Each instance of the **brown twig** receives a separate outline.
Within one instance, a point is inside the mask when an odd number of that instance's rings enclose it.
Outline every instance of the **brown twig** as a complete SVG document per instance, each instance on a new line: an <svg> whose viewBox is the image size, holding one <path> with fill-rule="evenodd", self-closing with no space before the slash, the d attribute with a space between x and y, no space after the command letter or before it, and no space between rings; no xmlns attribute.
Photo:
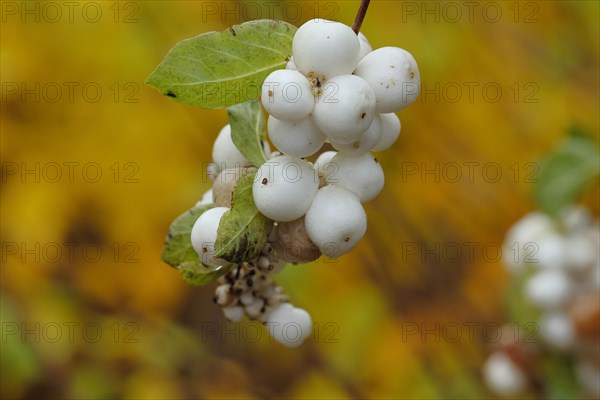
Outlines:
<svg viewBox="0 0 600 400"><path fill-rule="evenodd" d="M352 28L354 32L358 35L360 31L362 24L367 12L370 2L370 0L362 0L356 17Z"/></svg>

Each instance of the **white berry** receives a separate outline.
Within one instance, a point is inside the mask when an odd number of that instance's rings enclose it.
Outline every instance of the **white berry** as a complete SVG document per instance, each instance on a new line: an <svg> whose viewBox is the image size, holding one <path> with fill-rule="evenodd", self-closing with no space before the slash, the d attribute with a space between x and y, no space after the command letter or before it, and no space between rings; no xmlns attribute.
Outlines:
<svg viewBox="0 0 600 400"><path fill-rule="evenodd" d="M231 135L231 127L228 123L219 133L213 145L212 154L213 161L217 164L218 171L230 168L243 167L250 164L248 160L242 155L233 142Z"/></svg>
<svg viewBox="0 0 600 400"><path fill-rule="evenodd" d="M327 151L320 154L315 162L315 168L317 169L319 176L326 177L331 174L335 173L335 166L329 166L328 163L337 155L337 151Z"/></svg>
<svg viewBox="0 0 600 400"><path fill-rule="evenodd" d="M352 250L364 235L367 228L367 219L366 214L357 196L344 188L329 185L319 189L305 217L305 227L311 241L317 245L322 253L331 258L336 258Z"/></svg>
<svg viewBox="0 0 600 400"><path fill-rule="evenodd" d="M541 308L548 309L561 307L568 301L572 292L572 288L569 279L563 272L555 270L549 269L537 273L529 279L525 287L525 294L527 299L533 304Z"/></svg>
<svg viewBox="0 0 600 400"><path fill-rule="evenodd" d="M309 163L299 158L287 156L279 156L264 163L257 171L253 185L253 195L256 206L261 213L272 220L287 222L295 220L305 214L318 189L318 174Z"/></svg>
<svg viewBox="0 0 600 400"><path fill-rule="evenodd" d="M322 86L322 93L319 97L313 112L313 117L317 127L333 141L343 144L351 143L370 127L375 114L375 95L373 90L365 80L357 76L351 75L342 75L332 78Z"/></svg>
<svg viewBox="0 0 600 400"><path fill-rule="evenodd" d="M565 240L565 252L566 266L573 271L579 271L591 268L596 260L600 257L597 240L595 241L593 237L584 233L577 233L579 234L574 234Z"/></svg>
<svg viewBox="0 0 600 400"><path fill-rule="evenodd" d="M209 189L208 191L204 193L201 199L195 205L195 207L199 207L213 204L213 193L212 189Z"/></svg>
<svg viewBox="0 0 600 400"><path fill-rule="evenodd" d="M278 119L292 121L300 120L306 117L313 111L314 103L314 99L308 79L298 71L281 69L273 72L263 81L261 100L266 111Z"/></svg>
<svg viewBox="0 0 600 400"><path fill-rule="evenodd" d="M579 361L576 367L576 372L578 380L584 389L590 396L590 398L600 398L600 368L594 362L590 360L585 359Z"/></svg>
<svg viewBox="0 0 600 400"><path fill-rule="evenodd" d="M526 262L531 262L538 259L534 256L539 247L537 241L544 236L555 231L554 225L552 221L546 214L539 212L531 212L523 217L512 226L507 233L503 251L503 256L505 264L511 272L516 273L521 271Z"/></svg>
<svg viewBox="0 0 600 400"><path fill-rule="evenodd" d="M244 308L238 305L235 305L231 306L225 307L222 309L226 318L233 322L239 322L244 316L245 315Z"/></svg>
<svg viewBox="0 0 600 400"><path fill-rule="evenodd" d="M310 316L305 310L295 307L289 303L282 303L275 307L269 314L267 318L267 323L268 331L275 340L286 347L290 348L294 348L298 347L309 337L312 332L312 321Z"/></svg>
<svg viewBox="0 0 600 400"><path fill-rule="evenodd" d="M360 47L359 59L363 58L373 50L371 45L367 38L366 37L362 32L359 32L358 36Z"/></svg>
<svg viewBox="0 0 600 400"><path fill-rule="evenodd" d="M297 71L298 69L293 59L293 57L290 57L290 58L286 65L286 69L291 70Z"/></svg>
<svg viewBox="0 0 600 400"><path fill-rule="evenodd" d="M355 75L359 76L366 80L373 89L377 99L377 113L389 113L398 111L409 105L416 100L420 91L420 74L416 61L408 51L395 47L384 47L373 51L363 58L356 68Z"/></svg>
<svg viewBox="0 0 600 400"><path fill-rule="evenodd" d="M543 235L534 241L532 241L534 250L530 258L533 264L537 263L538 267L552 269L559 269L563 267L565 259L565 240L561 235L551 232Z"/></svg>
<svg viewBox="0 0 600 400"><path fill-rule="evenodd" d="M553 312L542 315L540 319L539 324L540 334L543 340L551 347L558 350L566 350L574 345L576 338L576 334L573 322L567 314L560 312Z"/></svg>
<svg viewBox="0 0 600 400"><path fill-rule="evenodd" d="M293 57L298 70L307 76L311 73L322 82L334 76L352 73L356 67L360 58L360 43L358 38L351 28L341 23L320 19L313 19L302 25L297 31L293 40Z"/></svg>
<svg viewBox="0 0 600 400"><path fill-rule="evenodd" d="M268 131L269 137L278 150L287 155L298 157L300 158L310 156L319 150L325 142L326 138L319 130L310 116L298 121L287 121L281 120L269 115L268 122Z"/></svg>
<svg viewBox="0 0 600 400"><path fill-rule="evenodd" d="M382 121L379 114L375 114L373 121L370 127L355 140L348 144L338 144L332 141L332 146L340 152L357 156L364 154L370 151L378 144L382 136Z"/></svg>
<svg viewBox="0 0 600 400"><path fill-rule="evenodd" d="M191 242L194 249L197 253L202 263L210 267L215 267L230 264L227 261L214 257L214 245L217 239L217 232L221 218L230 209L223 207L216 207L206 211L198 218L193 227L191 233Z"/></svg>
<svg viewBox="0 0 600 400"><path fill-rule="evenodd" d="M526 377L519 367L511 360L509 356L502 352L497 352L490 355L484 364L483 369L483 376L486 383L490 390L497 394L505 396L510 396L518 394L525 389L527 381Z"/></svg>
<svg viewBox="0 0 600 400"><path fill-rule="evenodd" d="M372 150L373 151L378 152L383 151L388 149L395 143L399 136L401 131L401 123L399 117L394 113L386 113L384 114L378 114L381 118L382 126L382 134L380 140Z"/></svg>
<svg viewBox="0 0 600 400"><path fill-rule="evenodd" d="M372 154L368 153L356 156L339 152L329 163L335 165L335 173L329 175L326 179L327 183L334 184L350 191L357 195L362 203L367 202L373 199L380 193L384 186L384 174L381 166L376 158Z"/></svg>

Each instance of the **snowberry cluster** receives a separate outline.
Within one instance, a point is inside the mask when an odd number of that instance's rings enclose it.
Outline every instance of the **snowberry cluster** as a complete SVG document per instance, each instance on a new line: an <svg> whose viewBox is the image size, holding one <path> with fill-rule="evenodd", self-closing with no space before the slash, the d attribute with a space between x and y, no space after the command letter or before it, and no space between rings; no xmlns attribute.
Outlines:
<svg viewBox="0 0 600 400"><path fill-rule="evenodd" d="M390 147L400 134L400 121L394 113L412 103L418 94L420 82L419 70L413 57L405 50L393 47L384 47L374 51L363 34L356 35L351 28L340 23L315 18L301 26L293 38L293 54L285 70L277 70L266 78L262 87L262 103L268 114L268 134L271 141L282 154L271 159L259 168L253 187L254 200L261 213L279 223L303 219L307 238L327 257L338 257L353 249L366 232L367 220L362 204L375 198L383 188L384 178L382 167L370 152L384 150ZM317 153L327 141L338 151L323 152L313 165L304 159Z"/></svg>
<svg viewBox="0 0 600 400"><path fill-rule="evenodd" d="M281 270L290 259L281 252L281 244L286 242L290 235L286 233L286 226L274 228L260 255L255 259L235 265L214 256L214 246L221 217L231 208L221 206L226 203L231 207L231 195L235 180L220 180L217 176L213 189L207 192L197 206L213 204L217 206L204 212L194 224L191 234L191 241L203 264L209 267L231 266L230 271L220 278L213 299L216 304L222 307L225 318L237 322L245 316L252 320L257 320L266 324L271 335L276 341L290 348L300 346L312 331L312 322L309 314L304 310L294 307L290 304L281 287L276 286L272 280L272 276ZM230 176L241 176L242 169L224 170L230 172ZM225 194L224 187L230 187L229 196Z"/></svg>
<svg viewBox="0 0 600 400"><path fill-rule="evenodd" d="M281 287L275 285L270 276L274 271L268 255L263 254L254 262L239 264L218 280L219 284L212 300L223 308L224 315L231 321L239 321L246 315L252 320L257 320L266 324L271 335L275 340L291 348L300 346L311 333L312 322L309 314L304 310L295 307L290 304Z"/></svg>
<svg viewBox="0 0 600 400"><path fill-rule="evenodd" d="M524 279L522 298L541 312L537 325L544 350L572 355L577 361L576 373L583 389L595 397L600 396L600 357L597 346L600 334L600 226L584 208L572 207L555 220L540 212L530 213L515 224L508 233L505 245L505 263L516 279ZM484 368L484 375L490 388L499 394L510 395L519 393L527 387L529 373L517 357L511 357L510 352L497 351L490 356Z"/></svg>
<svg viewBox="0 0 600 400"><path fill-rule="evenodd" d="M233 266L226 275L220 278L214 299L229 320L238 321L245 316L266 323L274 339L288 347L299 346L310 333L312 326L310 314L292 305L270 278L288 263L304 263L316 260L321 254L337 258L353 249L366 232L367 220L362 203L372 200L380 193L384 184L383 170L371 151L381 151L390 147L400 135L400 119L393 113L411 104L419 93L420 79L417 65L411 54L400 48L386 47L373 51L365 36L340 23L316 19L308 22L299 28L293 40L293 55L285 69L273 72L264 81L261 101L269 115L267 127L270 140L277 150L273 153L266 142L263 149L269 159L256 170L233 143L230 124L224 127L215 141L212 154L213 162L208 172L214 183L212 188L197 205L211 204L215 207L203 213L196 222L191 233L192 244L204 264L212 268L231 264L214 256L214 246L221 217L232 207L232 194L239 178L250 171L255 174L252 190L254 202L261 214L274 221L274 227L262 253L258 258ZM336 151L323 151L312 164L304 158L318 154L327 141Z"/></svg>

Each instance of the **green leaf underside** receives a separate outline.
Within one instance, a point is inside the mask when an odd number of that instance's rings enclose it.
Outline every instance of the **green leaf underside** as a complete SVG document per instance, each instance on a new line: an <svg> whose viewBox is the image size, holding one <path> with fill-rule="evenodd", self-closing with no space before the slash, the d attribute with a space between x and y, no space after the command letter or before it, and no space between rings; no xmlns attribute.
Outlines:
<svg viewBox="0 0 600 400"><path fill-rule="evenodd" d="M228 115L231 126L232 138L233 142L240 152L254 165L258 167L264 163L266 159L262 146L262 140L264 140L266 134L264 117L261 104L259 100L254 100L235 105L228 108Z"/></svg>
<svg viewBox="0 0 600 400"><path fill-rule="evenodd" d="M297 28L283 21L265 20L256 20L233 26L226 30L218 32L209 32L180 42L172 48L158 67L148 78L146 83L160 92L184 104L212 109L221 108L258 98L260 94L262 83L270 72L285 67L287 58L292 54L292 41Z"/></svg>
<svg viewBox="0 0 600 400"><path fill-rule="evenodd" d="M194 207L175 219L171 225L164 246L163 252L161 258L164 262L179 270L184 280L191 285L205 285L215 280L228 271L229 267L219 267L217 268L207 267L202 264L198 255L191 245L191 231L197 219L206 211L214 207L211 205Z"/></svg>
<svg viewBox="0 0 600 400"><path fill-rule="evenodd" d="M534 188L534 199L539 209L554 216L565 207L574 202L580 193L588 183L598 177L600 173L600 157L597 145L584 136L572 135L553 153L548 156L540 165L540 173L538 182Z"/></svg>
<svg viewBox="0 0 600 400"><path fill-rule="evenodd" d="M274 222L267 218L258 211L253 200L252 187L255 173L243 175L239 180L233 194L232 209L224 214L219 225L217 239L215 245L215 256L231 262L238 263L251 260L258 256L266 243L268 236Z"/></svg>

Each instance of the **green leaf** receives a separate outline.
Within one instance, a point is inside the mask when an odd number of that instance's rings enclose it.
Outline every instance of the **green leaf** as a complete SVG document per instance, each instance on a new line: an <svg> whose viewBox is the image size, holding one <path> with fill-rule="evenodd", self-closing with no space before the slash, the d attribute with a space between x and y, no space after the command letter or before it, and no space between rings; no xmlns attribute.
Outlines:
<svg viewBox="0 0 600 400"><path fill-rule="evenodd" d="M242 176L239 180L233 194L232 209L224 214L219 225L217 239L215 243L215 256L231 262L238 263L251 260L259 255L267 241L268 236L274 223L259 212L254 203L252 192L252 187L255 173Z"/></svg>
<svg viewBox="0 0 600 400"><path fill-rule="evenodd" d="M258 98L260 94L262 83L269 73L285 67L287 58L292 55L292 41L297 28L283 21L265 20L256 20L237 25L220 32L210 32L182 41L172 48L158 67L148 78L146 83L163 94L185 104L212 109L221 108Z"/></svg>
<svg viewBox="0 0 600 400"><path fill-rule="evenodd" d="M538 208L551 215L557 215L562 209L575 201L577 197L588 183L598 177L600 173L600 158L598 146L587 138L575 133L562 143L557 150L544 159L541 164L538 183L534 187L533 196Z"/></svg>
<svg viewBox="0 0 600 400"><path fill-rule="evenodd" d="M233 142L240 152L254 165L258 167L267 160L263 151L262 142L265 138L266 131L264 117L261 105L258 100L254 100L235 105L228 108L228 115L231 126L232 138Z"/></svg>
<svg viewBox="0 0 600 400"><path fill-rule="evenodd" d="M191 245L191 231L197 219L206 211L214 207L211 205L194 207L174 220L170 227L165 243L161 259L171 266L179 270L183 279L189 284L198 286L207 284L215 280L229 270L229 266L213 268L203 265L198 255Z"/></svg>
<svg viewBox="0 0 600 400"><path fill-rule="evenodd" d="M172 267L177 268L182 264L186 262L199 262L199 258L196 252L191 245L191 231L196 220L207 210L213 208L212 204L207 206L195 207L189 210L175 219L170 226L169 231L165 240L163 251L161 259Z"/></svg>
<svg viewBox="0 0 600 400"><path fill-rule="evenodd" d="M546 354L538 361L538 371L540 371L543 384L544 398L551 400L572 399L580 399L582 396L580 385L575 374L575 364L573 359L569 355L557 354Z"/></svg>
<svg viewBox="0 0 600 400"><path fill-rule="evenodd" d="M508 315L510 321L514 323L519 327L525 330L531 330L532 327L535 328L541 312L537 309L528 301L524 297L525 286L535 271L531 268L526 268L522 273L512 279L507 289L506 297L506 307ZM536 340L537 332L525 332L528 340Z"/></svg>
<svg viewBox="0 0 600 400"><path fill-rule="evenodd" d="M203 286L212 282L229 271L232 265L215 267L208 267L199 262L193 262L185 262L178 267L181 273L183 280L190 285L199 286Z"/></svg>

